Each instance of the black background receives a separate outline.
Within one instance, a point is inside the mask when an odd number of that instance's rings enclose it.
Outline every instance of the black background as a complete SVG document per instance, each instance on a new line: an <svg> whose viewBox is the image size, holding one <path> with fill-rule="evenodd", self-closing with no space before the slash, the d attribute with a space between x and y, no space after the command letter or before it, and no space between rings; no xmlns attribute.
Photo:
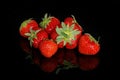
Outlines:
<svg viewBox="0 0 120 80"><path fill-rule="evenodd" d="M115 68L112 67L115 66L113 61L113 57L117 55L116 50L115 51L117 41L116 37L118 32L117 32L119 24L119 8L118 4L95 4L91 5L85 4L84 5L76 4L73 8L73 3L65 5L67 4L60 5L57 1L54 5L52 4L46 5L48 4L42 4L38 2L32 1L28 2L22 3L16 2L19 4L14 4L9 6L7 15L8 17L8 27L8 31L11 37L9 43L13 46L9 46L11 53L9 54L13 56L9 58L11 59L12 57L12 61L7 61L8 65L10 63L9 67L10 66L12 67L9 74L13 73L15 74L11 77L18 76L14 79L20 79L18 78L27 79L35 79L33 80L40 79L44 80L46 79L53 80L57 80L72 79L76 80L83 79L81 80L88 79L108 79L113 78ZM70 14L74 15L79 24L83 27L84 31L84 32L91 33L97 40L98 36L102 37L100 39L101 49L99 53L100 63L100 64L96 70L86 72L78 69L70 70L68 72L64 72L58 75L56 75L53 73L49 74L41 72L41 70L37 67L34 65L24 63L27 61L23 58L25 58L25 54L20 47L19 42L20 36L18 30L19 32L19 27L22 21L29 18L33 18L39 23L41 19L41 17L43 17L45 13L49 13L50 15L55 16L61 20L59 21L62 21L67 17L72 15ZM15 65L13 66L10 65Z"/></svg>

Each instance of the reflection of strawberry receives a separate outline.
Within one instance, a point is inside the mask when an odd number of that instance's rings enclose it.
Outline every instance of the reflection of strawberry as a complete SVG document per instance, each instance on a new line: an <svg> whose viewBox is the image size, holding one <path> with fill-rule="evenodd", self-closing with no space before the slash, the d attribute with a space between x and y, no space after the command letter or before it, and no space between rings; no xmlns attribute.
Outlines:
<svg viewBox="0 0 120 80"><path fill-rule="evenodd" d="M66 50L65 56L65 60L71 63L71 64L75 64L73 65L77 64L77 58L76 54L74 50Z"/></svg>
<svg viewBox="0 0 120 80"><path fill-rule="evenodd" d="M42 71L43 70L45 72L53 72L57 67L57 62L56 58L52 57L53 58L45 58L42 60L41 61L40 67Z"/></svg>
<svg viewBox="0 0 120 80"><path fill-rule="evenodd" d="M42 20L39 25L44 29L45 29L48 34L50 34L56 27L57 26L61 25L60 24L59 18L58 20L57 18L52 16L48 16L46 13L44 17Z"/></svg>
<svg viewBox="0 0 120 80"><path fill-rule="evenodd" d="M58 62L58 64L63 64L65 53L64 48L60 48L59 50L58 48L57 54L56 52L55 57Z"/></svg>
<svg viewBox="0 0 120 80"><path fill-rule="evenodd" d="M82 56L78 58L78 61L80 69L86 71L95 69L98 65L99 63L99 58L95 56Z"/></svg>
<svg viewBox="0 0 120 80"><path fill-rule="evenodd" d="M93 55L97 54L100 49L100 43L99 45L98 41L97 41L88 33L84 33L86 34L82 35L79 41L78 46L78 50L81 54L88 55Z"/></svg>
<svg viewBox="0 0 120 80"><path fill-rule="evenodd" d="M39 55L39 51L34 49L32 50L33 56L33 60L34 64L38 65L39 67L40 63L40 57L42 56Z"/></svg>
<svg viewBox="0 0 120 80"><path fill-rule="evenodd" d="M40 28L30 28L30 32L25 34L27 37L28 35L28 40L30 40L30 45L34 47L34 48L38 48L39 43L43 40L48 38L48 34L45 32L47 31L45 31Z"/></svg>
<svg viewBox="0 0 120 80"><path fill-rule="evenodd" d="M51 57L56 53L58 49L58 45L52 40L43 40L39 45L39 49L41 53L44 57L50 58Z"/></svg>
<svg viewBox="0 0 120 80"><path fill-rule="evenodd" d="M21 38L20 41L20 46L23 50L24 51L29 54L33 53L32 52L31 48L29 44L29 41L27 39L23 38Z"/></svg>
<svg viewBox="0 0 120 80"><path fill-rule="evenodd" d="M27 33L30 31L30 28L37 27L38 27L38 23L34 20L30 18L31 19L28 19L22 22L20 26L19 31L21 36L26 38L28 37L24 34Z"/></svg>

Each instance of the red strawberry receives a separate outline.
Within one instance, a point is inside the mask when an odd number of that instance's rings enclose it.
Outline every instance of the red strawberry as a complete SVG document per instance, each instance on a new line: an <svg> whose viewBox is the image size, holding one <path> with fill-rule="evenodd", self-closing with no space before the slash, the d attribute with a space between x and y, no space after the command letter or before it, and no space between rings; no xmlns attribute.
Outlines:
<svg viewBox="0 0 120 80"><path fill-rule="evenodd" d="M40 28L32 28L34 29L30 28L30 32L25 34L27 37L28 35L28 40L30 40L30 45L34 47L34 48L38 48L39 43L43 40L46 39L48 39L48 34L45 32L47 31L45 31Z"/></svg>
<svg viewBox="0 0 120 80"><path fill-rule="evenodd" d="M98 41L97 41L92 37L94 36L92 36L88 33L84 33L86 34L82 35L79 41L78 46L78 50L81 54L88 55L94 55L98 53L100 49L100 43L99 45Z"/></svg>
<svg viewBox="0 0 120 80"><path fill-rule="evenodd" d="M69 43L66 44L66 48L68 49L72 49L76 48L78 41L79 40L71 40L71 44Z"/></svg>
<svg viewBox="0 0 120 80"><path fill-rule="evenodd" d="M76 48L77 44L77 40L79 39L77 39L80 34L81 34L79 30L78 29L74 29L74 24L70 25L72 26L66 25L63 21L61 24L61 27L57 27L55 31L57 31L52 33L51 34L51 38L56 41L59 46L60 44L60 47L58 46L60 48L63 48L65 45L67 49L72 49Z"/></svg>
<svg viewBox="0 0 120 80"><path fill-rule="evenodd" d="M78 58L78 61L80 69L85 71L92 70L96 68L97 68L97 67L99 63L99 58L95 56L82 56Z"/></svg>
<svg viewBox="0 0 120 80"><path fill-rule="evenodd" d="M77 30L81 31L82 34L83 30L82 28L78 23L73 15L71 16L73 17L68 17L64 19L64 23L71 26L72 24L76 24L74 25L74 29L79 29Z"/></svg>
<svg viewBox="0 0 120 80"><path fill-rule="evenodd" d="M44 17L42 20L39 24L43 29L45 29L48 34L50 34L56 27L57 26L61 25L60 24L59 18L58 20L57 18L53 16L48 16L46 13Z"/></svg>
<svg viewBox="0 0 120 80"><path fill-rule="evenodd" d="M58 49L58 45L54 42L52 41L54 40L43 40L39 45L39 49L41 53L44 57L49 58L53 56L57 51Z"/></svg>
<svg viewBox="0 0 120 80"><path fill-rule="evenodd" d="M30 27L34 28L32 27L38 27L38 23L34 20L30 18L31 19L28 19L22 22L19 29L19 32L21 36L26 38L28 37L24 34L30 32Z"/></svg>

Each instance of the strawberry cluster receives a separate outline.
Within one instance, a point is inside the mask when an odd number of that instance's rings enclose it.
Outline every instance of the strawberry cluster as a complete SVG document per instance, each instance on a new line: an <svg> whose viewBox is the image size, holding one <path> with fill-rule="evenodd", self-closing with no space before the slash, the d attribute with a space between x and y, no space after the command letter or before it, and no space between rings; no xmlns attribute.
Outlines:
<svg viewBox="0 0 120 80"><path fill-rule="evenodd" d="M57 51L60 48L65 48L70 50L73 49L78 48L79 53L85 55L94 55L98 53L100 49L100 45L98 41L90 34L88 33L84 33L83 35L83 30L82 26L78 23L73 15L71 17L67 17L63 20L65 21L60 21L59 19L54 16L48 16L48 14L45 14L44 19L43 17L39 23L39 25L35 20L31 18L26 20L21 23L19 30L20 35L23 37L28 39L30 43L30 46L35 48L39 49L40 52L44 57L49 58L53 56Z"/></svg>

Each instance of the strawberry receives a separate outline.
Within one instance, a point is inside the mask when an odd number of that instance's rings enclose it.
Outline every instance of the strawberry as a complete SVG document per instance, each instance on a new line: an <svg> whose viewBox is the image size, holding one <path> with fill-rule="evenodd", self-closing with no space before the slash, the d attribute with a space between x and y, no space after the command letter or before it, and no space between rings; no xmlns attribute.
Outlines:
<svg viewBox="0 0 120 80"><path fill-rule="evenodd" d="M53 56L57 51L58 49L58 45L52 40L43 40L39 45L39 49L41 53L44 57L49 58Z"/></svg>
<svg viewBox="0 0 120 80"><path fill-rule="evenodd" d="M75 24L74 27L74 29L78 29L82 34L83 30L83 29L78 23L73 15L70 15L73 17L68 17L64 19L64 23L70 26L73 24Z"/></svg>
<svg viewBox="0 0 120 80"><path fill-rule="evenodd" d="M30 32L30 27L34 28L32 27L38 27L38 23L34 20L30 18L31 19L28 19L22 22L19 29L19 32L21 36L26 38L28 37L24 34Z"/></svg>
<svg viewBox="0 0 120 80"><path fill-rule="evenodd" d="M61 25L60 24L60 23L59 19L53 16L49 16L48 17L47 12L44 17L40 23L39 24L44 30L45 28L45 30L49 35L56 27L57 26Z"/></svg>
<svg viewBox="0 0 120 80"><path fill-rule="evenodd" d="M67 49L72 49L76 48L77 44L77 40L79 39L77 39L80 34L80 31L78 29L74 29L74 24L70 25L72 26L67 25L63 22L61 22L61 27L56 27L56 28L55 32L51 33L51 38L57 42L59 48L63 48L65 45Z"/></svg>
<svg viewBox="0 0 120 80"><path fill-rule="evenodd" d="M94 37L88 33L84 33L86 34L82 35L79 41L78 46L78 50L81 54L88 55L94 55L98 53L100 49L100 43L99 45L98 41L96 41Z"/></svg>
<svg viewBox="0 0 120 80"><path fill-rule="evenodd" d="M27 37L28 35L28 40L30 40L30 46L33 46L34 48L38 48L39 43L43 40L48 38L48 34L46 33L47 32L40 28L30 28L30 32L25 34Z"/></svg>
<svg viewBox="0 0 120 80"><path fill-rule="evenodd" d="M78 59L79 68L84 71L94 70L96 67L97 69L97 67L99 63L99 58L95 56L79 56Z"/></svg>

